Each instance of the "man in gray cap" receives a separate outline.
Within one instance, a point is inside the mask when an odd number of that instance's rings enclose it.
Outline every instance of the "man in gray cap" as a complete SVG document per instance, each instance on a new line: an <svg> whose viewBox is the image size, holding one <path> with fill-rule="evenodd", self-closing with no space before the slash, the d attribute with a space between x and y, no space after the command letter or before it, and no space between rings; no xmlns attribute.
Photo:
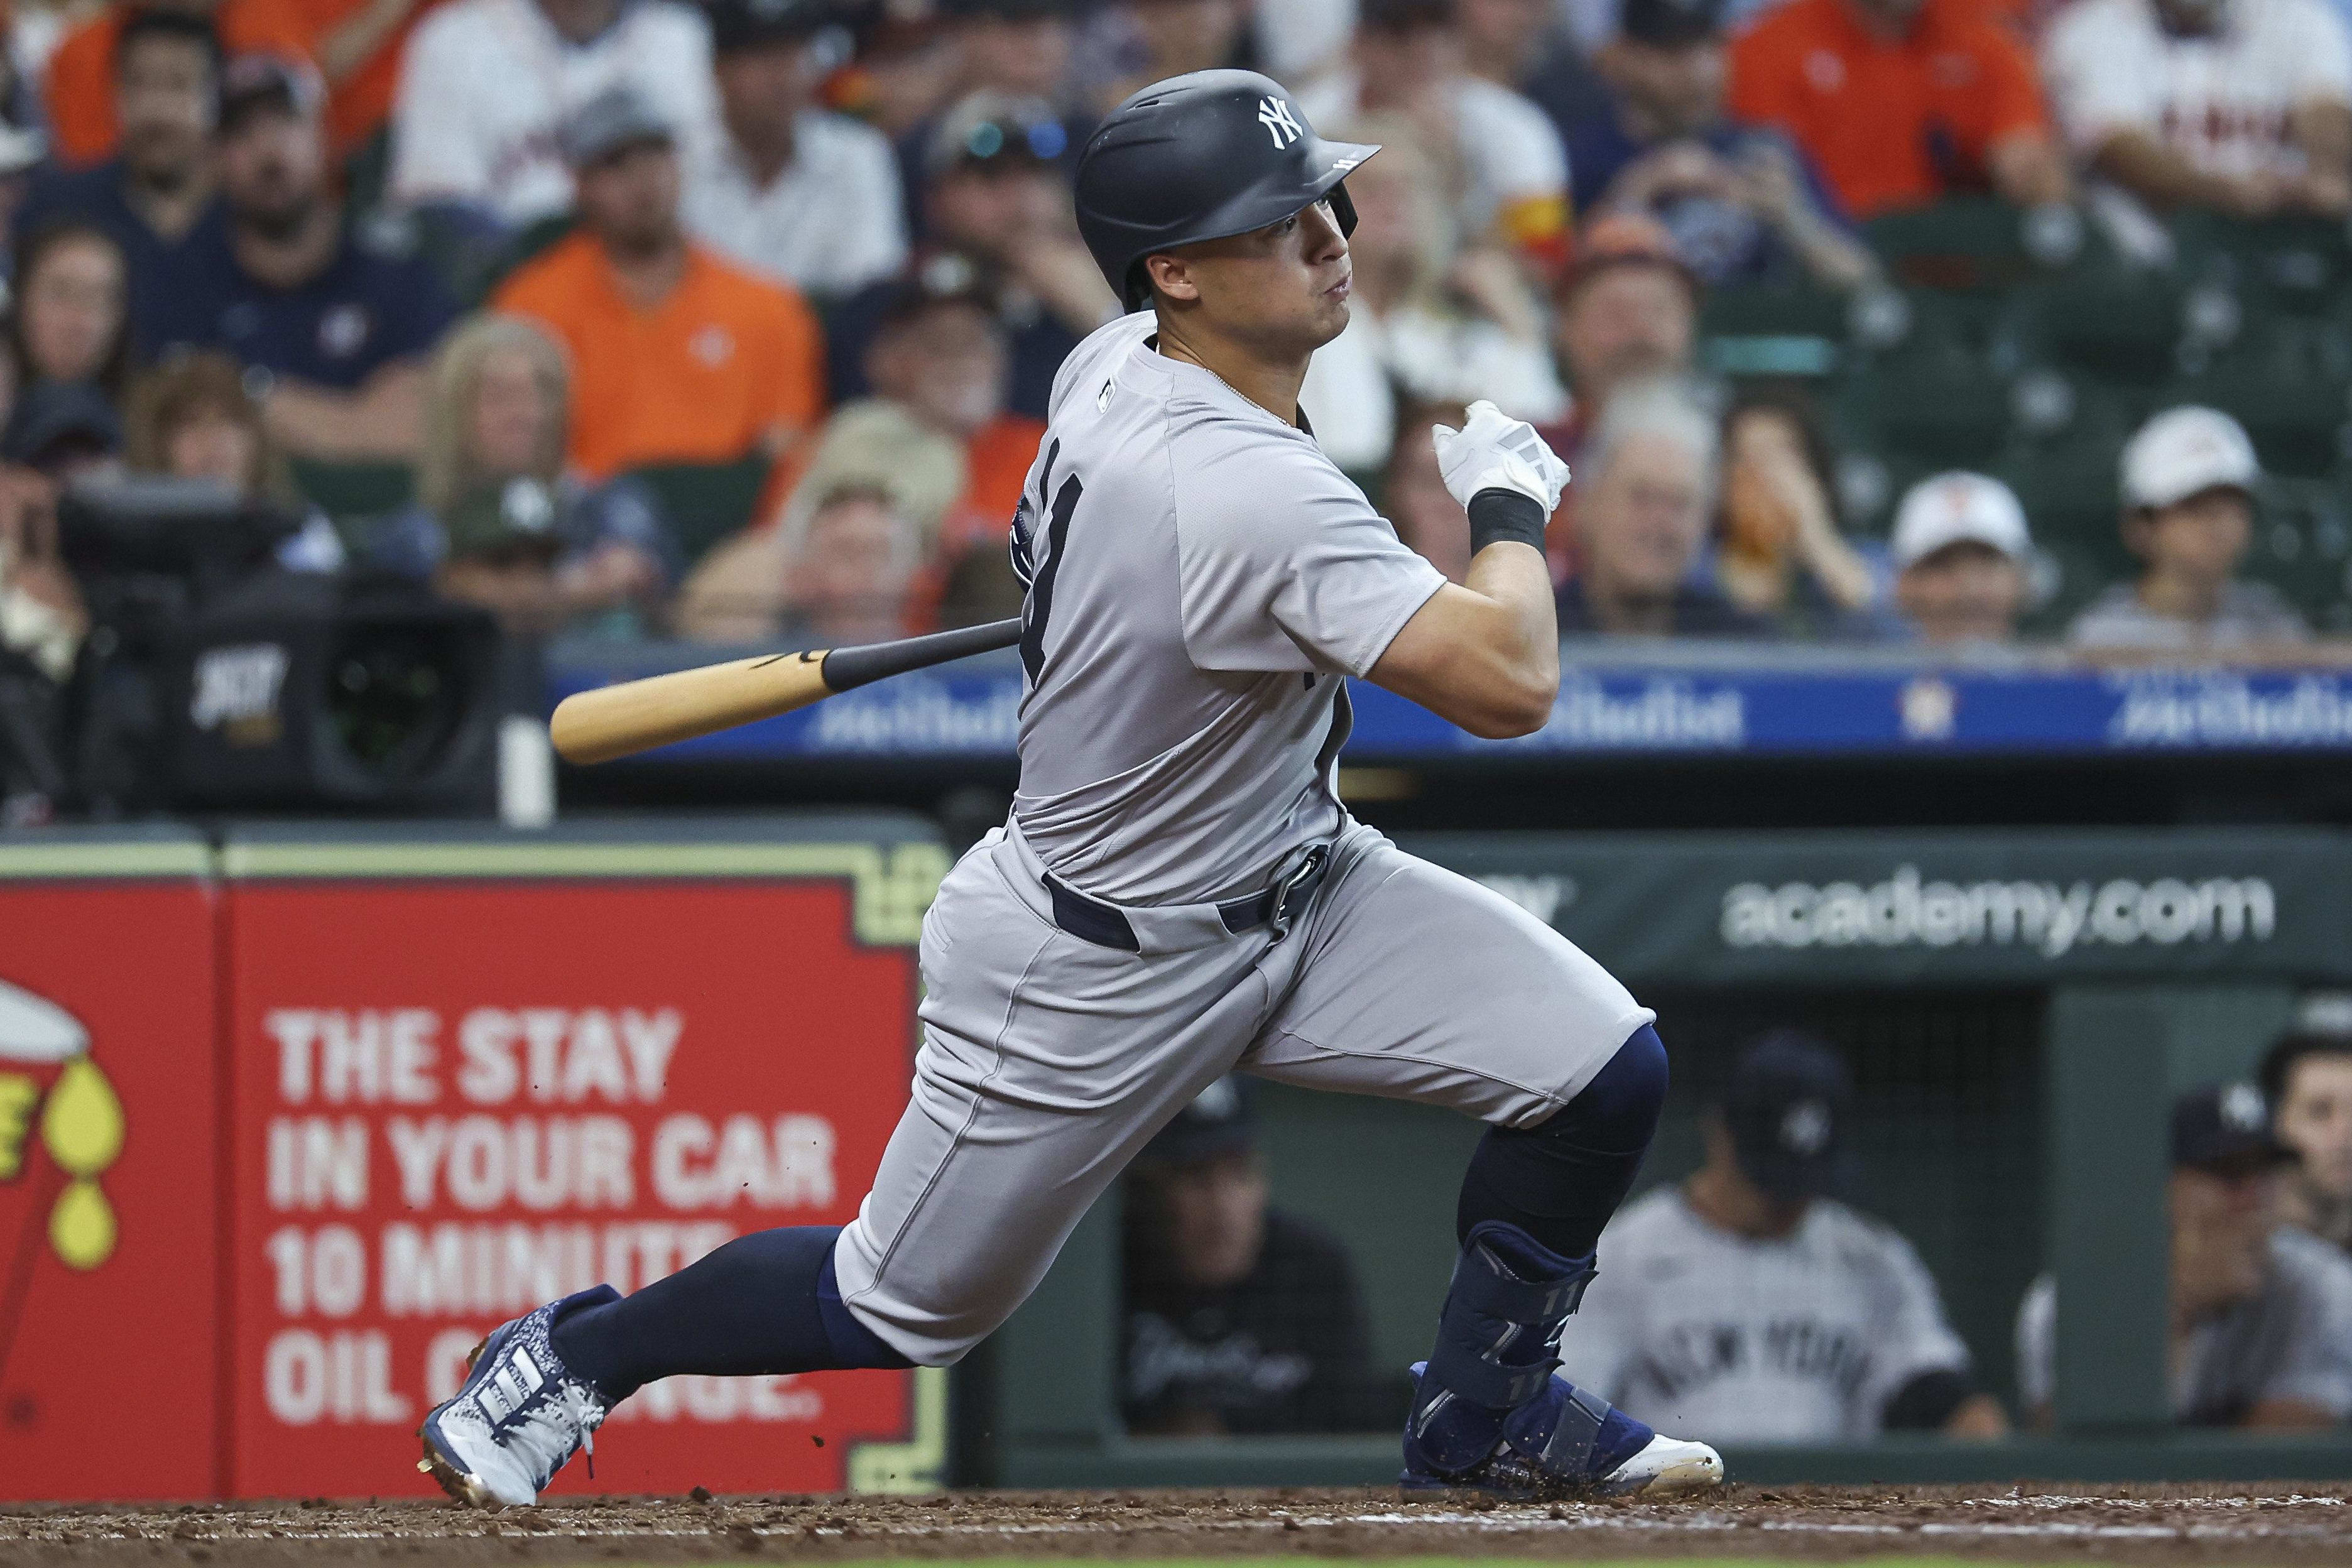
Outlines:
<svg viewBox="0 0 2352 1568"><path fill-rule="evenodd" d="M822 417L823 339L812 313L790 287L755 276L687 237L680 216L681 170L674 122L647 95L624 83L592 97L562 123L558 142L574 175L578 222L574 231L513 273L492 296L493 308L541 321L567 351L574 369L569 453L572 467L593 482L649 463L729 464L757 454L777 456Z"/></svg>

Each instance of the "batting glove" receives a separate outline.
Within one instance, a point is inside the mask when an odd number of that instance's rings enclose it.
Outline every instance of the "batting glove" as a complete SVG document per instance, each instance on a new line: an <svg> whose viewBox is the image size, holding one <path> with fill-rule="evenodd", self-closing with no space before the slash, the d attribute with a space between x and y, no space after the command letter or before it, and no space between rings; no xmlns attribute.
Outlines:
<svg viewBox="0 0 2352 1568"><path fill-rule="evenodd" d="M1547 517L1556 509L1570 472L1529 424L1506 416L1492 401L1481 400L1469 405L1465 426L1458 430L1442 424L1433 427L1433 438L1444 484L1454 498L1466 508L1476 494L1492 488L1514 491L1538 502Z"/></svg>

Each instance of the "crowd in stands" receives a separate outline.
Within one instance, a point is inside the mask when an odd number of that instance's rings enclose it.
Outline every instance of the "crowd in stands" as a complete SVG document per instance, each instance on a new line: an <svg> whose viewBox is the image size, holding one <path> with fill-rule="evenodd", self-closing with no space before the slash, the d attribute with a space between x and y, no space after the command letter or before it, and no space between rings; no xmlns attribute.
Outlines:
<svg viewBox="0 0 2352 1568"><path fill-rule="evenodd" d="M1567 633L1986 646L2054 636L2096 656L2317 657L2315 634L2350 629L2352 27L2331 0L11 0L0 57L0 218L8 225L0 418L0 639L23 657L69 665L80 608L55 552L54 488L95 467L213 479L299 513L286 568L399 573L488 607L516 630L740 641L880 637L1013 613L1020 595L1003 548L1063 355L1118 308L1075 231L1067 180L1091 124L1127 93L1166 74L1243 63L1283 79L1318 130L1385 148L1355 174L1353 319L1316 361L1301 401L1317 437L1420 552L1458 578L1467 524L1437 479L1427 432L1480 396L1541 427L1575 471L1550 542Z"/></svg>

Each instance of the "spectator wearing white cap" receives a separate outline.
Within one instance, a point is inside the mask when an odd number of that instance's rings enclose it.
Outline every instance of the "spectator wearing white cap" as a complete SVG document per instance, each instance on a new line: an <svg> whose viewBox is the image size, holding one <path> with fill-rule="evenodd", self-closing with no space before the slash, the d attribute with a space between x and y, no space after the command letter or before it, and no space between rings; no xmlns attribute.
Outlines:
<svg viewBox="0 0 2352 1568"><path fill-rule="evenodd" d="M1898 509L1890 548L1897 569L1895 602L1923 643L1937 647L2011 642L2031 597L2029 570L2032 544L2025 514L2015 494L1999 480L1973 472L1949 471L1922 480L1906 492Z"/></svg>
<svg viewBox="0 0 2352 1568"><path fill-rule="evenodd" d="M2169 409L2152 417L2126 445L2121 460L2122 532L2126 543L2146 564L2137 582L2113 585L2076 617L2069 639L2080 649L2165 654L2252 648L2307 639L2307 624L2273 589L2232 575L2249 546L2253 515L2252 489L2261 472L2251 441L2237 421L2214 409L2191 405Z"/></svg>

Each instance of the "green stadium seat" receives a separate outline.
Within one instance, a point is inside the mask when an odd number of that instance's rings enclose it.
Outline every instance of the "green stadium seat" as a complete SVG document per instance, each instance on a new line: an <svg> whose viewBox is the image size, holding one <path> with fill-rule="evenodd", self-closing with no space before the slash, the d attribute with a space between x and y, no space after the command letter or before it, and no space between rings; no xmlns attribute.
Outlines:
<svg viewBox="0 0 2352 1568"><path fill-rule="evenodd" d="M2244 568L2247 574L2273 584L2318 626L2341 622L2347 605L2347 563L2352 555L2352 494L2340 479L2305 479L2269 478L2259 493L2254 533Z"/></svg>
<svg viewBox="0 0 2352 1568"><path fill-rule="evenodd" d="M2231 349L2202 368L2172 380L2161 389L2165 404L2200 403L2225 410L2245 426L2268 472L2313 479L2331 474L2352 450L2352 350L2342 329L2294 318L2266 317L2245 326Z"/></svg>
<svg viewBox="0 0 2352 1568"><path fill-rule="evenodd" d="M414 500L414 473L407 464L396 462L330 462L296 458L289 465L296 487L306 499L336 520L370 518L398 510Z"/></svg>
<svg viewBox="0 0 2352 1568"><path fill-rule="evenodd" d="M2036 360L2124 385L2150 385L2174 374L2183 332L2183 287L2176 279L2148 269L2097 265L2020 292L2006 315L2022 347Z"/></svg>
<svg viewBox="0 0 2352 1568"><path fill-rule="evenodd" d="M1907 286L1957 292L1994 293L2012 289L2074 263L2084 250L2088 228L2072 210L2030 212L1992 197L1964 197L1879 216L1864 226L1865 239L1896 280Z"/></svg>
<svg viewBox="0 0 2352 1568"><path fill-rule="evenodd" d="M1885 454L1848 448L1840 458L1835 478L1841 525L1847 534L1883 540L1889 531L1899 502L1913 485L1947 467L1898 452Z"/></svg>
<svg viewBox="0 0 2352 1568"><path fill-rule="evenodd" d="M662 464L635 469L631 476L647 485L662 510L684 559L689 566L719 542L750 524L772 466L768 458L756 453L729 464Z"/></svg>
<svg viewBox="0 0 2352 1568"><path fill-rule="evenodd" d="M2037 630L2061 632L2066 620L2110 584L2135 574L2137 564L2121 541L2116 441L2087 428L2081 439L2014 447L1990 470L2017 492L2036 543L2058 572L2053 594L2037 619Z"/></svg>
<svg viewBox="0 0 2352 1568"><path fill-rule="evenodd" d="M2311 315L2327 313L2341 302L2352 279L2352 237L2343 221L2290 215L2251 220L2209 212L2190 212L2176 217L2173 226L2183 271L2223 283L2271 309Z"/></svg>
<svg viewBox="0 0 2352 1568"><path fill-rule="evenodd" d="M1954 350L1939 350L1879 363L1843 378L1836 398L1835 423L1855 444L1891 460L1897 458L1931 468L1981 468L2003 447L2012 418L2009 381L1994 373L1982 355Z"/></svg>

